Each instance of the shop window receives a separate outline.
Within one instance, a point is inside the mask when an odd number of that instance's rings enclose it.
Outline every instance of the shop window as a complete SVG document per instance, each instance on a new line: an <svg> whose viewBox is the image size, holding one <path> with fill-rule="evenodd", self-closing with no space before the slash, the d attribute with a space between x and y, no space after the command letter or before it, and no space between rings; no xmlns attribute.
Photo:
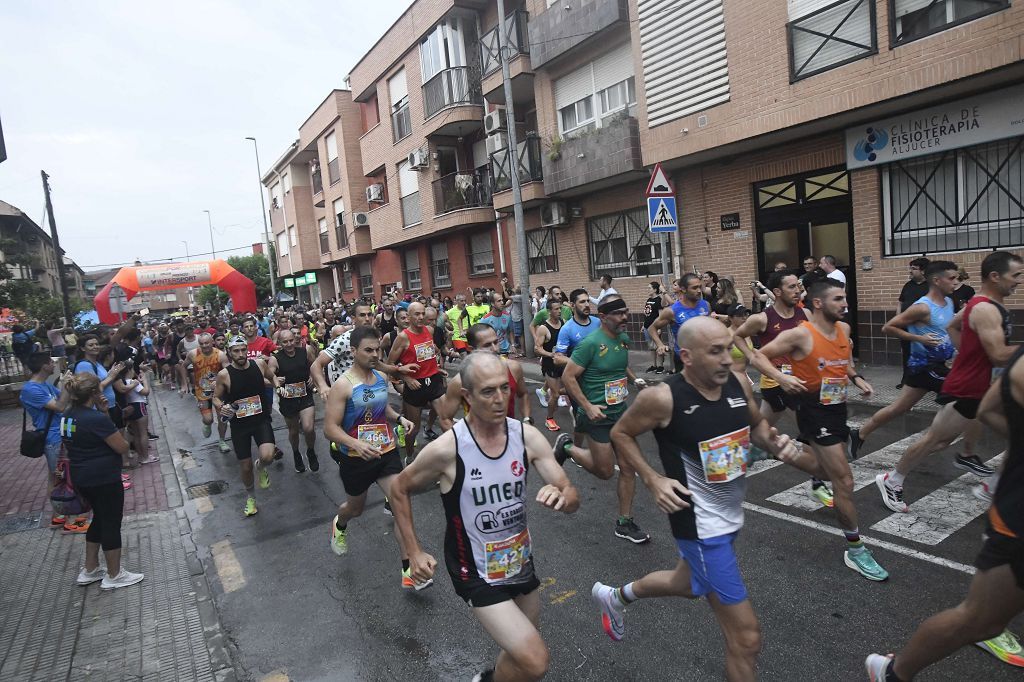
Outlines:
<svg viewBox="0 0 1024 682"><path fill-rule="evenodd" d="M558 271L557 249L555 236L556 228L544 228L537 230L533 230L526 233L529 262L529 274L539 274Z"/></svg>
<svg viewBox="0 0 1024 682"><path fill-rule="evenodd" d="M601 273L615 277L650 276L662 274L660 241L649 232L646 208L639 208L587 220L588 240L590 244L590 278L595 281Z"/></svg>
<svg viewBox="0 0 1024 682"><path fill-rule="evenodd" d="M796 0L789 3L789 21L787 29L789 39L790 79L795 81L877 53L874 0L841 0L824 3L820 0Z"/></svg>
<svg viewBox="0 0 1024 682"><path fill-rule="evenodd" d="M1009 7L1009 0L890 0L891 36L893 45L908 42Z"/></svg>

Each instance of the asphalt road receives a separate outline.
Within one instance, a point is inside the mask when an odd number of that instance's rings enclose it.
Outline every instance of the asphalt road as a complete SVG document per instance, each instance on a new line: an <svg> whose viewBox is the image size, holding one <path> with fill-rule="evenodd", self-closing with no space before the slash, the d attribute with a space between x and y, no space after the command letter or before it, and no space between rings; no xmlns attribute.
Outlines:
<svg viewBox="0 0 1024 682"><path fill-rule="evenodd" d="M243 518L244 497L234 454L221 455L213 438L203 439L195 401L158 389L172 447L185 452L176 463L189 485L220 480L228 482L224 492L186 503L195 541L213 588L217 608L242 679L341 680L466 680L493 663L497 650L453 590L441 564L434 587L415 593L401 590L399 558L379 489L372 489L365 514L349 524L349 554L340 558L329 551L330 523L344 492L323 440L319 440L320 473L294 473L282 418L275 411L274 428L286 454L283 468L271 467L271 489L257 492L260 514ZM842 541L830 509L804 509L802 492L776 497L807 478L786 466L755 470L750 482L745 527L737 543L740 565L764 633L759 675L766 680L864 680L863 656L899 648L922 619L959 601L967 590L970 566L981 543L983 517L942 512L941 505L960 500L969 482L952 464L951 451L935 456L907 481L907 502L932 511L939 521L923 520L917 528L948 522L927 544L871 527L890 517L872 483L856 493L862 533L887 545L867 541L892 577L885 583L871 583L844 566ZM594 580L617 584L675 564L676 554L667 521L639 484L634 517L653 537L639 547L613 536L616 502L613 482L598 480L569 463L566 471L581 493L581 509L573 515L550 512L535 504L528 509L538 572L542 580L542 633L552 653L549 680L723 680L723 638L706 603L663 599L637 603L627 611L627 638L615 644L603 632L589 593ZM918 679L1017 680L1021 673L971 646L943 661ZM428 551L442 558L443 514L436 488L414 498L417 529ZM929 417L915 415L876 432L867 448L869 452L905 438L927 424ZM652 463L658 461L652 436L641 442ZM1002 445L985 441L979 454L996 453ZM570 426L566 409L557 418L564 430ZM780 426L791 433L794 423L787 416ZM535 474L529 482L533 492L542 484ZM544 414L533 396L534 416ZM865 414L851 414L851 421L864 420Z"/></svg>

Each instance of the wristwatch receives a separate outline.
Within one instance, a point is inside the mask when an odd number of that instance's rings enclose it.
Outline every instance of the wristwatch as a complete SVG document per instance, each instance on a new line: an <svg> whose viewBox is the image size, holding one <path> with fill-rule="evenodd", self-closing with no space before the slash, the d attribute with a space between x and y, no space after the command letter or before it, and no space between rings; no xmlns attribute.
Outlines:
<svg viewBox="0 0 1024 682"><path fill-rule="evenodd" d="M523 423L533 425L534 421L531 417L527 416L529 417L524 417L522 420Z"/></svg>

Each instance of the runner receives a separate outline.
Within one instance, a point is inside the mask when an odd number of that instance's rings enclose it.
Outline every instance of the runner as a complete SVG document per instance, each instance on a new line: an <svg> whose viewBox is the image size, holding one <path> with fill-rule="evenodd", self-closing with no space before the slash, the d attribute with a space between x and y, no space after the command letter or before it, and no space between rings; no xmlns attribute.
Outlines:
<svg viewBox="0 0 1024 682"><path fill-rule="evenodd" d="M182 360L177 364L177 369L179 381L179 391L182 396L190 389L194 392L195 388L192 384L192 380L191 367L187 359L190 354L199 347L199 342L192 325L189 324L184 334L181 338L176 347L176 355Z"/></svg>
<svg viewBox="0 0 1024 682"><path fill-rule="evenodd" d="M324 434L337 448L332 447L331 454L338 464L339 472L347 497L332 522L331 549L338 556L348 552L347 524L363 513L369 487L375 482L387 497L396 476L402 471L402 462L390 421L409 431L413 425L389 406L386 377L374 369L379 363L379 335L375 328L366 325L355 328L351 335L353 364L335 385L328 398L324 420ZM400 529L396 526L395 533L402 559L402 588L420 590L432 584L430 579L416 583L410 575L409 560Z"/></svg>
<svg viewBox="0 0 1024 682"><path fill-rule="evenodd" d="M403 414L413 425L413 429L405 435L407 461L411 461L414 455L415 437L420 427L423 408L430 406L436 410L442 408L443 398L446 390L444 376L437 364L437 349L434 344L432 330L424 326L425 307L420 302L413 302L408 309L409 326L398 333L389 353L388 363L409 366L417 366L416 370L404 377L403 404Z"/></svg>
<svg viewBox="0 0 1024 682"><path fill-rule="evenodd" d="M195 395L203 424L203 435L205 439L211 435L214 416L213 411L213 397L216 389L217 377L221 370L228 366L229 362L226 352L215 348L212 336L205 332L198 337L198 348L189 352L184 361L191 366L194 377ZM223 454L229 452L230 448L226 441L227 423L224 419L218 419L219 448Z"/></svg>
<svg viewBox="0 0 1024 682"><path fill-rule="evenodd" d="M554 350L563 322L561 314L562 303L559 299L549 298L546 303L546 309L549 314L537 329L535 349L536 354L541 356L541 370L544 377L545 387L536 389L539 402L547 408L546 428L550 431L559 431L560 427L554 419L558 406L558 400L548 398L560 396L562 392L562 383L561 378L565 367L555 364Z"/></svg>
<svg viewBox="0 0 1024 682"><path fill-rule="evenodd" d="M182 340L185 336L185 322L179 318L173 322L173 331L166 336L166 345L165 349L167 366L168 366L172 384L172 390L177 390L181 393L184 393L186 382L184 375L184 369L181 365L181 356L179 353L179 347Z"/></svg>
<svg viewBox="0 0 1024 682"><path fill-rule="evenodd" d="M658 353L658 346L649 335L649 328L659 316L664 305L664 300L660 283L656 281L651 281L648 286L648 296L645 302L643 329L644 337L647 342L652 358L652 364L647 368L646 373L655 373L660 374L664 373L664 354Z"/></svg>
<svg viewBox="0 0 1024 682"><path fill-rule="evenodd" d="M491 326L497 333L499 344L499 353L504 356L510 355L512 347L512 323L510 314L505 309L505 300L500 293L495 292L488 295L486 299L490 306L488 313L481 318L479 322Z"/></svg>
<svg viewBox="0 0 1024 682"><path fill-rule="evenodd" d="M1010 359L1006 372L987 390L977 409L977 418L997 433L1008 438L1008 450L992 505L988 511L988 523L983 546L974 563L978 571L972 579L965 599L956 606L933 616L920 625L904 649L893 655L870 654L864 662L871 682L910 682L918 672L973 642L1003 661L1018 666L1024 665L1019 644L1006 629L1011 620L1024 610L1024 462L1024 363L1020 362L1024 349L1020 349ZM999 259L1010 266L1001 275L993 276L995 264L983 265L983 290L1012 288L1006 279L1020 266L1004 255ZM995 311L984 312L975 302L978 317L990 317Z"/></svg>
<svg viewBox="0 0 1024 682"><path fill-rule="evenodd" d="M228 343L229 365L218 373L213 405L219 414L230 418L232 444L239 463L241 480L247 494L244 513L247 517L258 513L254 492L254 467L250 442L255 441L258 449L258 463L259 485L262 490L270 487L270 478L266 467L274 460L274 441L270 418L272 405L266 398L265 386L273 383L274 377L261 358L250 360L247 356L249 342L242 336L234 336Z"/></svg>
<svg viewBox="0 0 1024 682"><path fill-rule="evenodd" d="M272 354L277 348L276 344L269 338L258 335L258 327L256 319L249 315L242 321L241 332L247 343L247 357L251 360L261 359L264 364L268 363ZM264 399L267 407L269 420L269 412L273 406L274 388L272 383L265 388ZM284 453L274 442L274 459L279 462L283 459Z"/></svg>
<svg viewBox="0 0 1024 682"><path fill-rule="evenodd" d="M298 349L296 335L290 330L280 330L278 336L281 346L270 358L269 367L275 378L276 391L279 397L278 408L285 420L288 430L288 438L293 450L294 469L298 473L306 472L306 468L299 450L299 436L300 426L306 443L306 454L310 471L318 472L319 464L315 449L316 434L314 428L315 407L310 379L310 368L317 358L313 343Z"/></svg>
<svg viewBox="0 0 1024 682"><path fill-rule="evenodd" d="M841 321L847 307L845 287L838 281L826 278L812 283L805 299L812 310L811 319L781 334L760 350L753 353L752 362L757 369L767 374L788 392L798 395L796 419L801 438L810 445L814 458L800 458L794 465L820 480L833 482L834 508L847 543L844 564L869 580L880 581L888 579L888 574L875 560L860 538L857 512L853 500L853 477L846 453L846 442L849 436L846 401L848 385L852 382L865 396L872 393L872 386L855 372L848 324ZM787 357L792 361L793 375L785 374L771 362L777 357Z"/></svg>
<svg viewBox="0 0 1024 682"><path fill-rule="evenodd" d="M460 356L468 352L468 344L466 338L466 331L470 325L468 323L468 314L466 311L466 300L465 295L460 293L455 296L455 305L445 313L452 327L452 344L453 348Z"/></svg>
<svg viewBox="0 0 1024 682"><path fill-rule="evenodd" d="M469 326L477 323L490 311L490 306L484 302L486 291L482 288L474 289L468 286L467 290L473 298L473 304L467 305L466 309L469 319Z"/></svg>
<svg viewBox="0 0 1024 682"><path fill-rule="evenodd" d="M1004 299L1013 293L1024 277L1024 262L1013 253L996 251L986 256L981 266L981 293L971 299L963 310L955 316L948 329L955 345L959 339L959 352L936 400L943 406L924 435L905 451L893 471L877 475L876 480L884 505L895 512L906 512L910 509L902 497L905 477L924 458L949 446L975 418L980 401L989 387L994 369L1003 367L1013 354L1015 347L1008 344L1011 331L1009 313L1003 306ZM982 476L990 476L995 472L983 464L977 456L958 455L954 461L957 467Z"/></svg>
<svg viewBox="0 0 1024 682"><path fill-rule="evenodd" d="M635 470L631 464L618 458L610 438L612 428L626 408L627 381L641 389L646 386L644 380L637 378L629 367L628 337L625 332L629 312L625 302L616 294L605 296L598 311L600 320L599 329L582 340L573 351L562 377L566 391L574 403L575 432L587 436L589 448L569 447L569 435L560 435L556 442L555 455L560 465L569 458L602 480L608 480L614 475L616 459L620 470L617 483L618 515L614 530L615 536L637 544L649 541L650 536L635 523L632 516L632 504L635 493Z"/></svg>
<svg viewBox="0 0 1024 682"><path fill-rule="evenodd" d="M382 337L394 332L397 327L394 299L390 296L383 296L381 311L374 319L374 323Z"/></svg>
<svg viewBox="0 0 1024 682"><path fill-rule="evenodd" d="M695 599L705 595L725 636L727 680L756 680L756 659L761 647L760 629L738 567L733 544L743 524L742 503L746 487L745 473L753 443L788 462L802 455L787 436L780 436L756 408L750 386L732 373L731 336L728 328L710 319L697 319L681 328L678 339L684 371L641 393L613 428L612 437L621 461L628 461L641 477L661 510L667 513L680 557L674 569L652 573L616 589L597 581L591 595L601 608L604 631L616 642L625 636L624 609L636 599L669 596ZM636 437L648 431L654 431L665 475L659 475L646 461Z"/></svg>
<svg viewBox="0 0 1024 682"><path fill-rule="evenodd" d="M667 326L671 327L674 349L673 360L675 372L683 371L677 343L678 331L682 324L693 317L711 315L709 303L703 299L701 279L696 274L689 273L673 282L673 293L677 300L669 306L662 309L659 315L647 330L648 337L656 346L656 350L659 355L668 354L668 348L662 340L661 330Z"/></svg>
<svg viewBox="0 0 1024 682"><path fill-rule="evenodd" d="M446 519L445 562L456 593L470 605L476 618L501 649L494 668L479 673L474 680L540 680L548 670L549 652L538 631L540 603L526 510L527 471L535 468L547 484L539 489L535 499L547 508L571 514L579 507L577 492L559 468L543 435L532 426L520 424L506 416L510 388L506 368L494 354L478 352L467 355L460 372L464 396L472 408L466 418L424 448L419 457L401 473L391 487L391 500L398 529L408 545L412 580L422 582L433 577L437 561L422 549L414 529L409 493L439 483Z"/></svg>
<svg viewBox="0 0 1024 682"><path fill-rule="evenodd" d="M852 429L850 437L850 454L853 459L858 458L864 441L878 428L910 410L929 392L941 393L943 382L949 370L948 366L956 350L946 330L954 316L954 305L950 296L957 283L958 269L955 263L947 261L932 261L925 268L925 281L928 287L927 294L909 303L904 310L888 321L882 328L882 332L909 344L909 355L903 377L902 387L896 401L875 412L860 429Z"/></svg>

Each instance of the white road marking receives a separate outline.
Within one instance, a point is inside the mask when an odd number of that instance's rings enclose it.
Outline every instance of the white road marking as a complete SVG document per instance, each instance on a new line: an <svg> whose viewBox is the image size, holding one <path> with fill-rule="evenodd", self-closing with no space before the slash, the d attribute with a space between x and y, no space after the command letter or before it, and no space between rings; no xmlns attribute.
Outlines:
<svg viewBox="0 0 1024 682"><path fill-rule="evenodd" d="M222 540L211 545L211 551L218 577L226 594L237 590L247 585L244 573L238 561L228 540Z"/></svg>
<svg viewBox="0 0 1024 682"><path fill-rule="evenodd" d="M862 540L871 548L881 548L907 557L916 559L961 572L968 575L972 575L977 571L974 567L913 549L882 540L862 535ZM747 510L814 529L832 535L843 537L842 531L838 528L829 526L807 519L776 510L763 507L744 501L743 508Z"/></svg>
<svg viewBox="0 0 1024 682"><path fill-rule="evenodd" d="M778 460L762 460L758 462L755 462L751 469L748 469L746 476L748 478L763 473L776 467L785 464Z"/></svg>
<svg viewBox="0 0 1024 682"><path fill-rule="evenodd" d="M913 502L908 513L895 513L870 526L874 530L901 537L923 544L935 546L988 510L989 504L981 501L974 497L971 489L983 480L975 474L967 473L918 500ZM987 461L986 465L998 470L1003 457L999 455Z"/></svg>

